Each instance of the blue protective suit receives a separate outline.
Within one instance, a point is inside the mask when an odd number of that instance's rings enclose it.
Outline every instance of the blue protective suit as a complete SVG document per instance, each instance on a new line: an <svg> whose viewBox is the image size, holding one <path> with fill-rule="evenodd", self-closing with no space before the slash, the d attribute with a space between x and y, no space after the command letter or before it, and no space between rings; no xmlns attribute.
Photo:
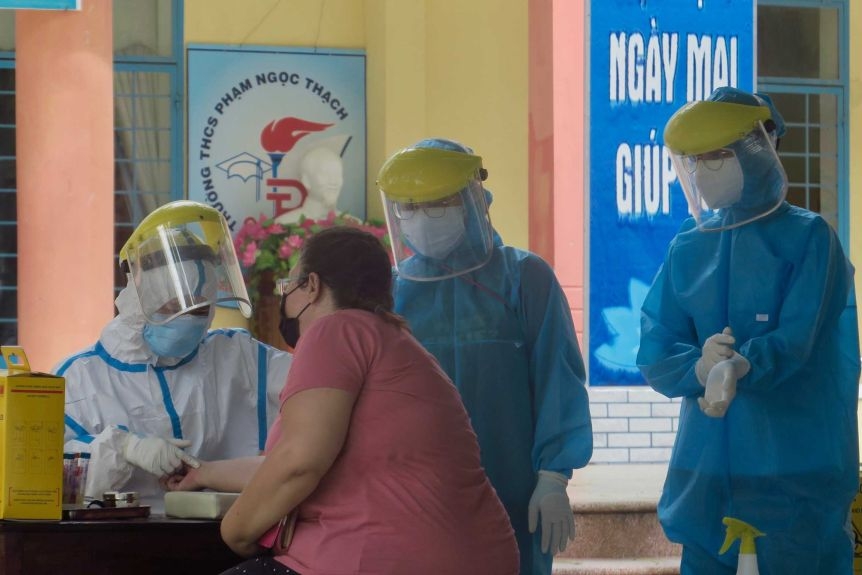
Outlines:
<svg viewBox="0 0 862 575"><path fill-rule="evenodd" d="M649 385L667 397L682 397L679 428L658 510L660 522L670 540L684 544L682 573L719 574L736 565L738 548L718 556L724 536L723 516L734 516L767 533L756 542L761 575L851 574L853 554L852 536L847 532L849 507L857 491L859 466L856 410L860 367L852 268L833 230L818 214L784 203L772 214L737 228L718 232L700 232L689 219L673 240L642 308L642 332L637 362ZM704 391L693 370L706 338L731 326L738 352L751 362L751 371L737 382L737 393L724 418L709 418L700 411L696 400Z"/></svg>
<svg viewBox="0 0 862 575"><path fill-rule="evenodd" d="M554 471L571 477L572 469L586 466L592 454L592 433L584 368L567 300L551 268L537 255L504 245L495 232L493 253L489 262L475 271L445 280L420 282L397 278L395 284L395 311L406 317L415 337L436 357L459 390L479 440L483 465L510 517L518 541L522 575L551 573L552 554L541 554L541 527L533 535L528 532L528 504L536 482L538 469Z"/></svg>

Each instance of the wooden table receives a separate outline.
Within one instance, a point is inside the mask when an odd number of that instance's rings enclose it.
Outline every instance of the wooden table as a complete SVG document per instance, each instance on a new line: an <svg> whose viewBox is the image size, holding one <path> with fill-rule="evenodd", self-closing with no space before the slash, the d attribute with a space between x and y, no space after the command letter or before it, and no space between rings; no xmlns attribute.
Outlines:
<svg viewBox="0 0 862 575"><path fill-rule="evenodd" d="M0 573L7 575L154 575L217 574L243 561L220 540L219 522L165 518L159 515L144 519L101 520L95 521L30 521L0 520Z"/></svg>

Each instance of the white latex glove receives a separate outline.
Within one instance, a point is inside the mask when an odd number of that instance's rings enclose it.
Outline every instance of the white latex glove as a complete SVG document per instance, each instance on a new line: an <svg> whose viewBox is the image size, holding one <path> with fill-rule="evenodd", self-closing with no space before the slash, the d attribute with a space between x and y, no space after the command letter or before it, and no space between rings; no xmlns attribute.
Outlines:
<svg viewBox="0 0 862 575"><path fill-rule="evenodd" d="M530 533L534 533L537 528L539 518L541 518L541 551L546 554L549 550L553 554L563 551L570 540L574 539L575 529L572 509L566 491L568 480L564 475L554 472L539 470L538 479L528 506L528 524Z"/></svg>
<svg viewBox="0 0 862 575"><path fill-rule="evenodd" d="M705 388L704 397L698 398L698 404L706 416L719 418L725 415L729 406L736 394L737 380L747 374L750 369L750 364L747 359L735 352L731 358L716 364L709 373Z"/></svg>
<svg viewBox="0 0 862 575"><path fill-rule="evenodd" d="M731 328L728 326L720 333L710 336L705 342L702 349L702 356L697 362L695 366L696 375L700 383L705 386L711 369L718 363L731 358L734 353L733 346L735 343Z"/></svg>
<svg viewBox="0 0 862 575"><path fill-rule="evenodd" d="M146 471L159 477L170 474L182 467L183 462L192 467L196 468L201 465L195 458L184 452L182 448L187 447L192 443L188 440L181 440L172 438L166 439L151 436L141 437L129 432L123 450L124 456L128 462Z"/></svg>

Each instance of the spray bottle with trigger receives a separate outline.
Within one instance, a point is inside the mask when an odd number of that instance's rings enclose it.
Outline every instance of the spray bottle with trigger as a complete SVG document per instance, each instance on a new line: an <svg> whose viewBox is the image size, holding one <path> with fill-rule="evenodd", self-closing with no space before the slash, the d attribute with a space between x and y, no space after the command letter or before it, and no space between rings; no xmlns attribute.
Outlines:
<svg viewBox="0 0 862 575"><path fill-rule="evenodd" d="M719 551L719 555L725 553L737 539L741 539L738 561L738 566L736 575L759 575L755 544L755 538L765 535L765 534L749 524L737 519L729 517L724 517L722 521L726 528L726 536L723 545Z"/></svg>

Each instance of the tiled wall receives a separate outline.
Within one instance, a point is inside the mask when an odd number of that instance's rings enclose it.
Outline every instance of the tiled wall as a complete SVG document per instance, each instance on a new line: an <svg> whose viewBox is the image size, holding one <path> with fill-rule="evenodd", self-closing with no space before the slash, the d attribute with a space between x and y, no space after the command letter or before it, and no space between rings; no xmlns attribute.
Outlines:
<svg viewBox="0 0 862 575"><path fill-rule="evenodd" d="M668 399L648 387L588 387L594 442L592 464L607 463L663 463L668 462L678 426L680 405L680 398Z"/></svg>

